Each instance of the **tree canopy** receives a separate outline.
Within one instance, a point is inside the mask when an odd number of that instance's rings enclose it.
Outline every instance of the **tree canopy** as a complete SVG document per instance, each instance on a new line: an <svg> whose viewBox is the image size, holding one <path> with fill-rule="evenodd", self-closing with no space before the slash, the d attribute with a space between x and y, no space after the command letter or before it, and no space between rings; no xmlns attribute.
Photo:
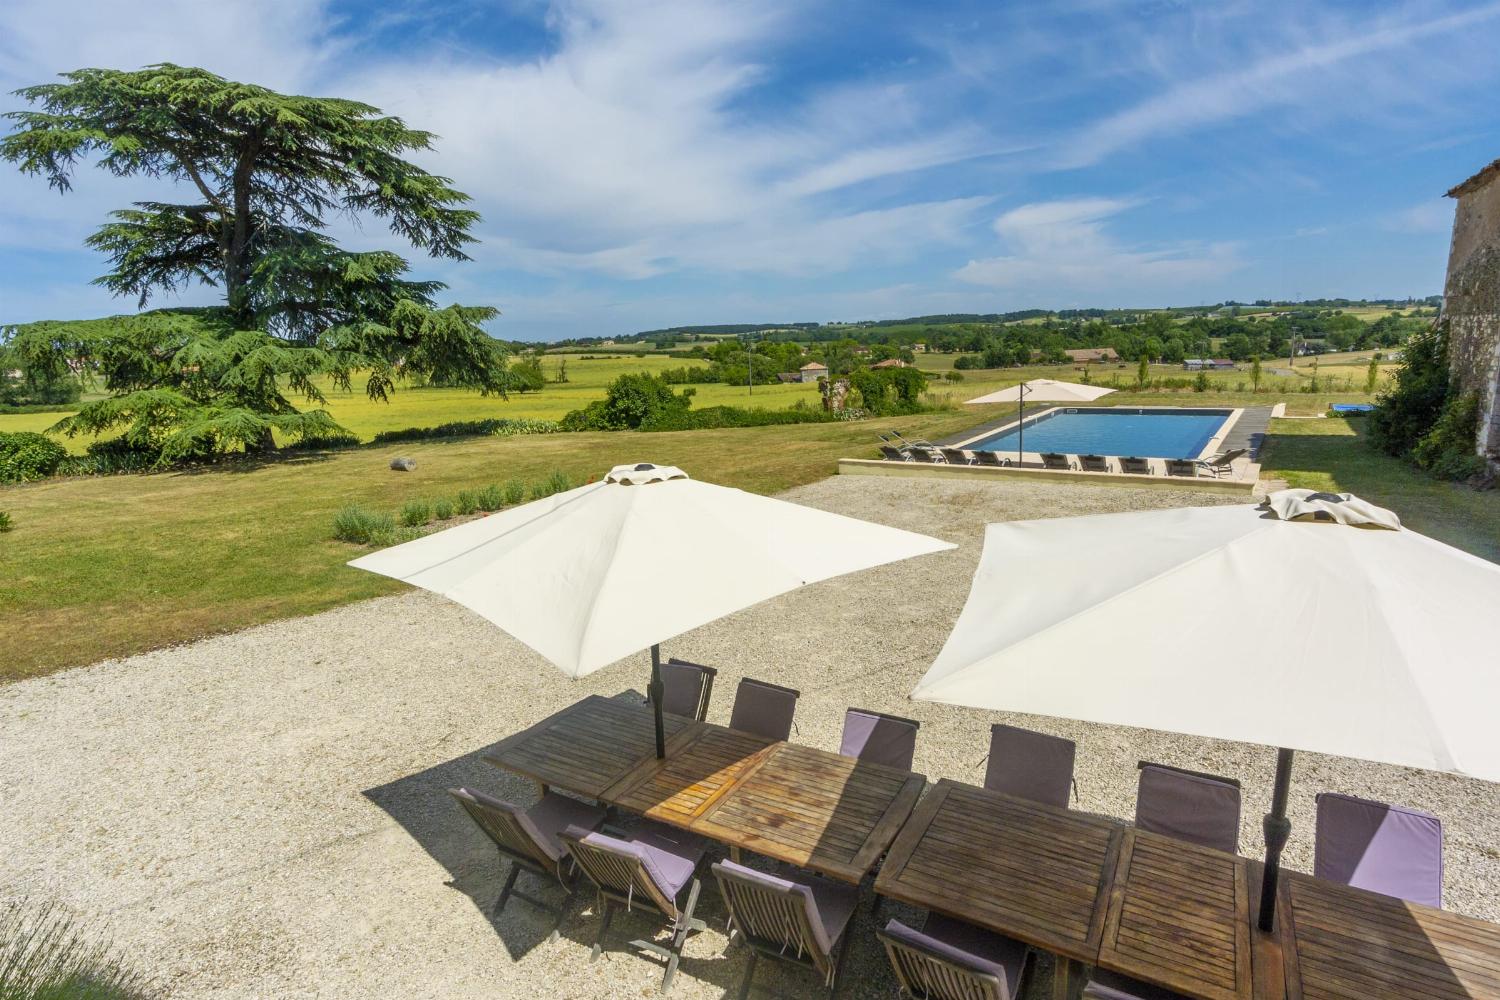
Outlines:
<svg viewBox="0 0 1500 1000"><path fill-rule="evenodd" d="M490 393L507 388L506 351L481 326L498 313L488 306L436 306L441 282L412 280L403 257L386 250L359 252L343 248L325 232L335 217L375 216L406 242L434 257L465 261L477 215L447 178L429 173L403 157L431 148L432 136L368 105L344 99L284 95L263 87L229 81L205 70L160 63L137 71L83 69L62 75L64 81L18 90L34 109L7 113L14 130L0 139L0 156L61 192L71 191L77 166L90 159L113 175L171 181L194 196L188 202L142 201L115 212L86 242L109 257L110 270L95 282L146 307L154 296L200 283L223 289L225 305L215 312L165 311L66 331L63 324L34 324L9 331L15 347L36 364L83 363L101 373L116 398L88 405L68 426L97 432L119 426L176 445L270 447L273 429L294 436L326 431L332 420L299 413L282 388L322 403L314 378L325 375L346 388L354 372L363 373L369 395L383 399L403 376L420 372Z"/></svg>

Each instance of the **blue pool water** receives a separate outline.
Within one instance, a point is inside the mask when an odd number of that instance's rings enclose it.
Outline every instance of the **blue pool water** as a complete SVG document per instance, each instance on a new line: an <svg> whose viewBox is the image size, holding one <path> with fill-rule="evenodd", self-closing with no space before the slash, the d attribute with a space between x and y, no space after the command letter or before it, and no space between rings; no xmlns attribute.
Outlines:
<svg viewBox="0 0 1500 1000"><path fill-rule="evenodd" d="M1051 452L1183 459L1197 458L1231 413L1227 410L1187 410L1181 411L1087 408L1056 410L1025 422L1023 446L1027 452ZM1012 427L1002 433L963 445L970 450L1016 451L1016 429Z"/></svg>

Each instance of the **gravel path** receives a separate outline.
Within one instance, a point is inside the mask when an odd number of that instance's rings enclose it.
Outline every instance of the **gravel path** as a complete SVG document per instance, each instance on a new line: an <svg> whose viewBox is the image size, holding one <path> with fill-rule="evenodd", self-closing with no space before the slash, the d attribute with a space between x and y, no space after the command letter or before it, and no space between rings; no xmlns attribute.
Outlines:
<svg viewBox="0 0 1500 1000"><path fill-rule="evenodd" d="M0 894L58 900L158 977L174 997L637 997L655 995L660 965L616 948L594 966L586 963L593 914L575 903L558 942L546 943L540 918L517 902L494 923L484 915L501 881L493 852L442 791L459 783L523 799L532 787L479 762L487 745L590 692L612 695L643 686L649 663L643 655L575 683L468 611L425 593L413 592L0 688ZM730 693L742 672L802 689L797 740L835 749L843 709L852 703L920 718L917 770L978 783L992 714L907 701L905 696L937 653L963 604L986 521L1228 501L1211 495L1078 486L836 477L785 494L789 500L942 536L961 548L805 588L674 640L668 651L721 668L710 721L726 722ZM1447 904L1454 910L1500 920L1500 785L1303 754L1295 776L1290 867L1309 869L1313 792L1333 788L1437 811L1447 823ZM1147 758L1233 775L1245 783L1243 849L1254 851L1269 794L1275 754L1260 748L1032 717L1014 722L1077 739L1080 808L1126 817L1133 811L1135 761ZM745 952L726 948L716 889L704 892L711 929L690 941L673 997L720 997L739 980ZM890 995L890 980L862 906L846 996ZM808 977L761 964L759 995L814 995ZM643 918L626 918L621 932L643 931Z"/></svg>

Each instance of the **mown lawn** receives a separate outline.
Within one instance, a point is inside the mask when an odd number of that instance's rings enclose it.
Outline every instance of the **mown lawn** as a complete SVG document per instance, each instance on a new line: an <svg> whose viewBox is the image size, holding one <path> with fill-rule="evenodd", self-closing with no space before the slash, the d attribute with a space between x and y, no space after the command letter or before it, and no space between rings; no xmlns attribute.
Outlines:
<svg viewBox="0 0 1500 1000"><path fill-rule="evenodd" d="M1292 487L1351 493L1398 512L1404 525L1495 562L1500 562L1500 492L1475 490L1462 485L1434 480L1404 461L1384 455L1365 443L1363 419L1274 420L1262 456L1263 478L1282 478Z"/></svg>
<svg viewBox="0 0 1500 1000"><path fill-rule="evenodd" d="M942 436L973 424L973 413L947 412L900 420L652 434L573 434L416 443L333 453L239 469L76 479L0 488L0 508L11 512L16 528L0 536L0 678L13 679L148 649L399 590L400 584L343 566L361 550L330 539L331 519L338 508L354 502L393 513L408 499L447 495L515 478L536 482L559 468L581 483L623 462L654 461L679 465L697 477L768 494L830 475L841 455L875 456L874 430L893 425L912 435ZM417 470L401 474L386 467L396 453L416 457Z"/></svg>

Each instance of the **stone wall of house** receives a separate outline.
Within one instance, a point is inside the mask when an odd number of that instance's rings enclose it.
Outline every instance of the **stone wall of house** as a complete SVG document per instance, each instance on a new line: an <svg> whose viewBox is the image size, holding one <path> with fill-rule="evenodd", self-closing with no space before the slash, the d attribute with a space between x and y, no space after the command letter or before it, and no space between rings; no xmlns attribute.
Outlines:
<svg viewBox="0 0 1500 1000"><path fill-rule="evenodd" d="M1477 451L1488 459L1492 467L1500 472L1500 170L1489 171L1454 189L1458 200L1444 292L1443 318L1448 324L1451 373L1465 392L1478 393L1480 400L1480 418L1476 444Z"/></svg>

